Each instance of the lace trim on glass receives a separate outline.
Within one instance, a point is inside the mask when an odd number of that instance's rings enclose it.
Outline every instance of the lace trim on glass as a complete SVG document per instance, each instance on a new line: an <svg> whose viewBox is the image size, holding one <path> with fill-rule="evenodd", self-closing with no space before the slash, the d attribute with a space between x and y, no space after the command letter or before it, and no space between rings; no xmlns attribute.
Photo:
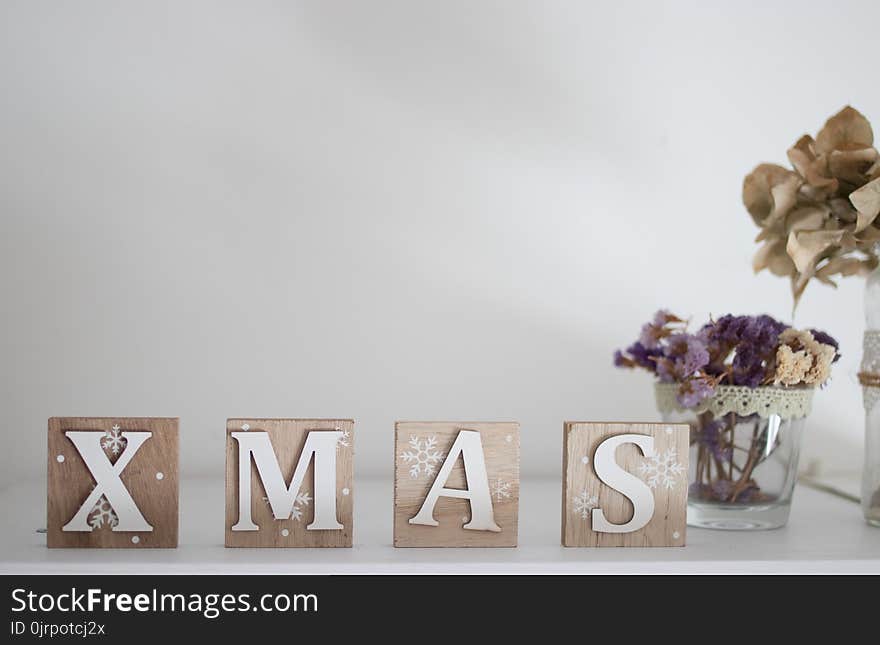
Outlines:
<svg viewBox="0 0 880 645"><path fill-rule="evenodd" d="M733 412L741 416L756 414L763 418L778 416L784 419L802 418L808 416L811 410L814 388L785 388L768 386L755 388L744 386L719 386L715 394L690 410L699 413L709 411L716 417ZM655 383L655 393L658 410L662 413L681 412L687 410L679 404L676 398L679 388L678 383Z"/></svg>

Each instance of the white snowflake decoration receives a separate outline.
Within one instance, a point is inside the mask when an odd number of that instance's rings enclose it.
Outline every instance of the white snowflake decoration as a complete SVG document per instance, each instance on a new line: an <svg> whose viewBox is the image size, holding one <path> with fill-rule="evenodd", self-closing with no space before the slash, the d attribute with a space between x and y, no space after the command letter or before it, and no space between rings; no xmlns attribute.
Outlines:
<svg viewBox="0 0 880 645"><path fill-rule="evenodd" d="M303 514L305 506L308 506L313 499L307 491L300 491L296 496L294 505L291 511L291 519L298 521L302 521ZM268 505L271 506L271 504L268 497L262 497L263 501Z"/></svg>
<svg viewBox="0 0 880 645"><path fill-rule="evenodd" d="M409 473L412 478L417 478L423 474L427 477L435 474L437 467L443 460L444 454L436 449L437 441L435 435L422 440L415 436L411 436L409 442L409 450L403 452L400 456L406 464L410 464L410 468Z"/></svg>
<svg viewBox="0 0 880 645"><path fill-rule="evenodd" d="M337 439L337 448L346 448L351 446L351 433L348 429L343 431L341 431L341 435ZM339 431L339 427L335 430Z"/></svg>
<svg viewBox="0 0 880 645"><path fill-rule="evenodd" d="M595 495L590 495L586 488L579 494L572 498L575 513L580 515L583 520L589 518L592 510L593 509L598 507L598 497Z"/></svg>
<svg viewBox="0 0 880 645"><path fill-rule="evenodd" d="M507 498L510 498L511 494L510 490L512 484L501 479L497 479L492 483L491 493L496 501L500 502Z"/></svg>
<svg viewBox="0 0 880 645"><path fill-rule="evenodd" d="M118 525L118 518L106 497L102 495L91 510L87 519L88 523L94 530L105 526L114 527Z"/></svg>
<svg viewBox="0 0 880 645"><path fill-rule="evenodd" d="M119 425L115 424L111 430L105 432L105 437L103 438L101 443L103 448L110 451L114 455L119 455L127 444L127 439L122 436L122 432Z"/></svg>
<svg viewBox="0 0 880 645"><path fill-rule="evenodd" d="M684 466L677 461L677 455L675 449L670 449L663 453L654 452L646 457L639 467L639 472L651 488L655 489L659 486L669 489L674 488L684 471Z"/></svg>
<svg viewBox="0 0 880 645"><path fill-rule="evenodd" d="M297 521L302 521L304 507L309 505L312 499L308 492L301 491L297 495L295 503L290 516Z"/></svg>

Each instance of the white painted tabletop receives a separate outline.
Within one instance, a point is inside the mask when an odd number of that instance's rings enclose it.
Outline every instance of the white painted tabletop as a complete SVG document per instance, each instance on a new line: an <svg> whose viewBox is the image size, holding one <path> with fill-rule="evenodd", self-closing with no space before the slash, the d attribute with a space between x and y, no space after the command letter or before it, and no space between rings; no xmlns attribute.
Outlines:
<svg viewBox="0 0 880 645"><path fill-rule="evenodd" d="M34 529L45 526L45 481L4 489L0 494L0 573L193 574L295 573L299 574L540 573L867 573L880 574L880 530L864 524L858 505L799 484L796 491L790 524L781 530L752 532L728 532L689 528L685 548L635 549L562 548L559 544L560 534L561 484L555 480L524 480L521 485L519 548L423 549L396 549L392 547L392 485L390 481L358 481L355 490L355 546L349 549L224 549L224 488L222 480L184 480L182 484L180 546L176 549L152 550L46 549L45 536Z"/></svg>

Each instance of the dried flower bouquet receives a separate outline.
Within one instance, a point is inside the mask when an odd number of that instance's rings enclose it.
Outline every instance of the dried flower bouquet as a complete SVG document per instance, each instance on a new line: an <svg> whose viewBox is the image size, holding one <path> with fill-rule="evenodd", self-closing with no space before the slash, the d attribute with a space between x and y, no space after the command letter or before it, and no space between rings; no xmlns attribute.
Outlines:
<svg viewBox="0 0 880 645"><path fill-rule="evenodd" d="M669 394L673 407L692 412L695 417L691 422L692 470L691 499L734 504L767 501L778 494L762 490L755 471L772 456L782 440L779 422L767 422L772 416L792 412L790 398L800 405L803 398L829 379L831 366L839 357L837 342L826 333L815 330L797 330L768 316L723 316L704 325L695 333L688 332L686 321L666 311L660 311L642 329L638 340L624 350L615 352L614 363L620 367L645 369L658 377L658 404L663 393Z"/></svg>
<svg viewBox="0 0 880 645"><path fill-rule="evenodd" d="M761 229L756 241L762 243L752 262L755 272L767 269L776 275L789 277L795 305L812 277L834 287L833 276L866 275L879 265L875 247L880 240L880 154L875 147L871 125L860 112L848 106L828 120L815 138L805 134L787 151L793 170L774 164L759 164L743 181L742 200L753 220Z"/></svg>

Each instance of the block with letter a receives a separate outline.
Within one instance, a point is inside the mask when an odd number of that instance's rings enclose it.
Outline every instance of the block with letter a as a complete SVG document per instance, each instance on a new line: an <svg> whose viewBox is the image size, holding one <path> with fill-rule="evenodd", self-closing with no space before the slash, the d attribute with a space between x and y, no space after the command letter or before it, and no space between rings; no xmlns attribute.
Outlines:
<svg viewBox="0 0 880 645"><path fill-rule="evenodd" d="M254 419L238 418L227 420L226 467L226 513L225 546L230 547L351 547L353 535L353 479L354 421L341 419Z"/></svg>
<svg viewBox="0 0 880 645"><path fill-rule="evenodd" d="M398 422L395 427L394 545L398 547L515 547L517 542L519 487L519 424L509 423Z"/></svg>
<svg viewBox="0 0 880 645"><path fill-rule="evenodd" d="M178 541L178 469L179 447L177 418L107 418L55 417L48 421L48 474L47 541L48 547L174 548Z"/></svg>
<svg viewBox="0 0 880 645"><path fill-rule="evenodd" d="M685 424L611 423L565 422L564 429L562 545L572 547L620 546L628 547L685 546L687 508L689 426Z"/></svg>

